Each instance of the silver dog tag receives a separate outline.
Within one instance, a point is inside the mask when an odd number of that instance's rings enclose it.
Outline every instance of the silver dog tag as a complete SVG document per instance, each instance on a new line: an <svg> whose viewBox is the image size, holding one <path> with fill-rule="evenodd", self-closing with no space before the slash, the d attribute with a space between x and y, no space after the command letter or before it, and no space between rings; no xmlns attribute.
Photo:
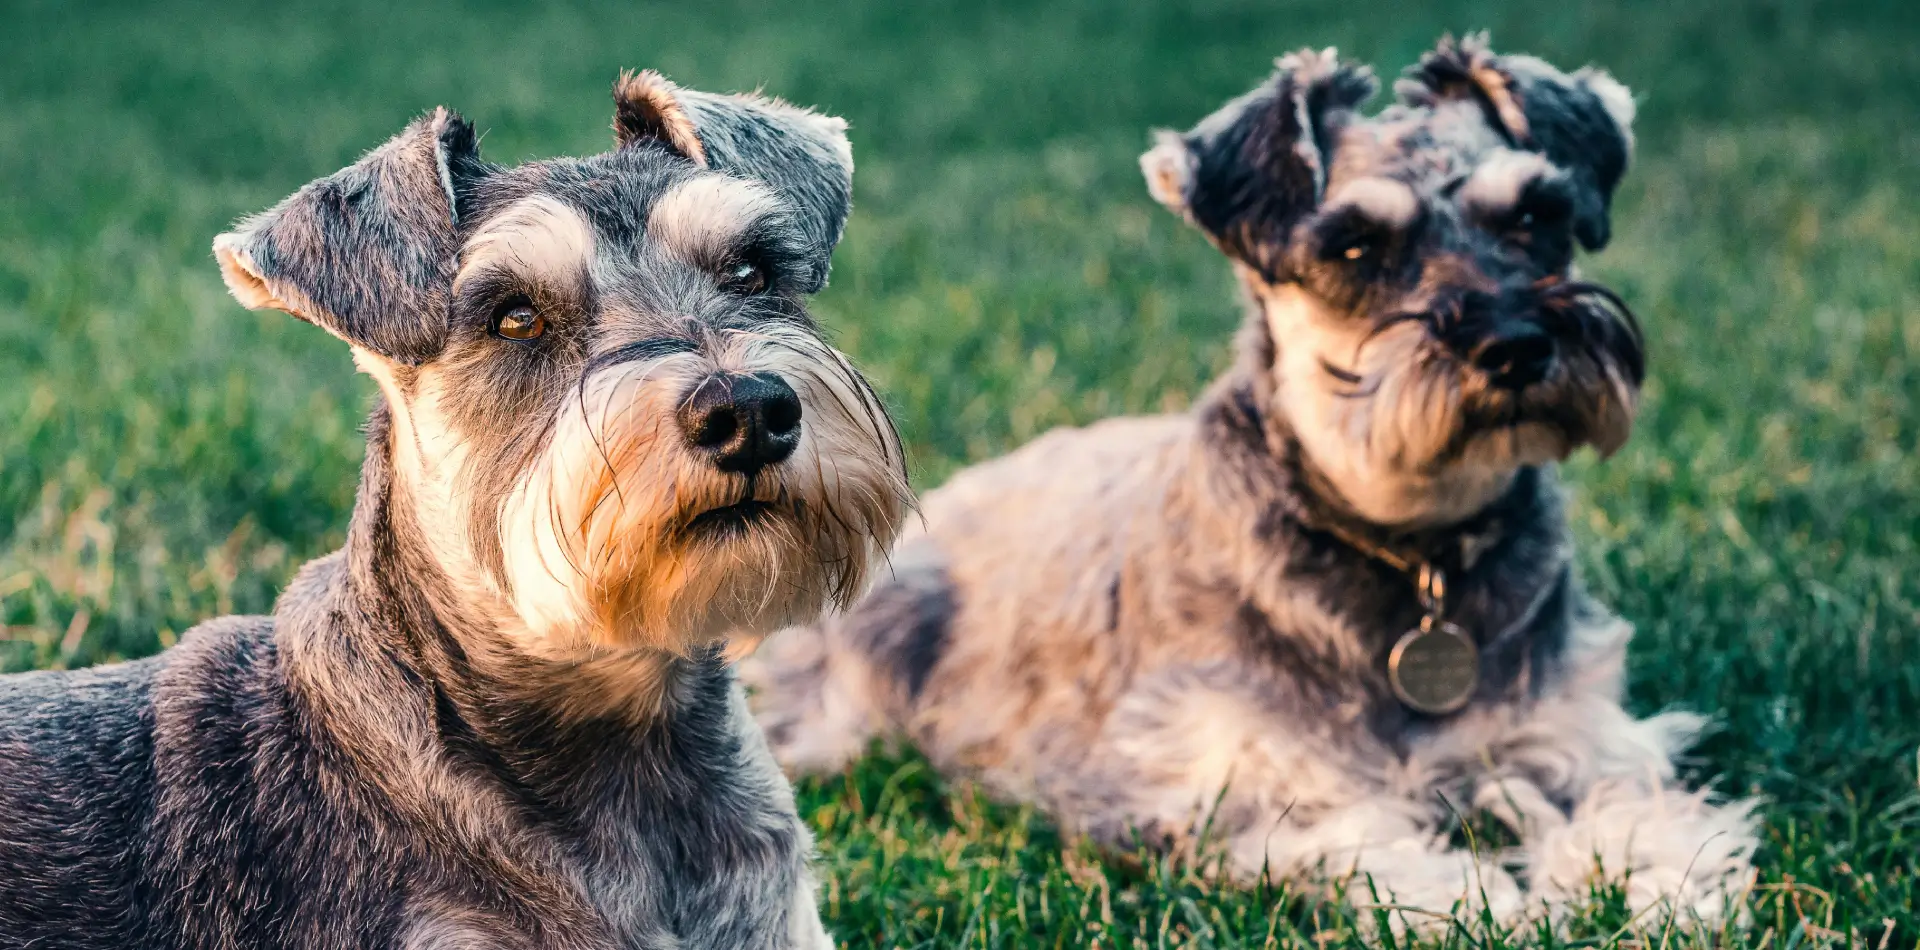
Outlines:
<svg viewBox="0 0 1920 950"><path fill-rule="evenodd" d="M1416 711L1430 715L1445 715L1458 711L1470 701L1478 685L1478 650L1471 637L1460 626L1429 616L1422 619L1421 626L1404 634L1393 648L1388 661L1388 676L1391 688L1400 701Z"/></svg>

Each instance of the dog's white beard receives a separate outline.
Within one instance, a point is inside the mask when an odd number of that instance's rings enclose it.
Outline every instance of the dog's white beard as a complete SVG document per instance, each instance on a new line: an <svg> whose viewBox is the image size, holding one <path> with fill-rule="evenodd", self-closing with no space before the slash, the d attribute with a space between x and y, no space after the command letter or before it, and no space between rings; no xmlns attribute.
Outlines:
<svg viewBox="0 0 1920 950"><path fill-rule="evenodd" d="M511 598L536 652L559 656L637 648L681 651L726 639L751 641L781 627L811 620L829 603L845 605L861 592L868 565L882 554L898 530L908 497L901 451L879 404L838 354L808 335L776 329L731 335L712 358L687 354L619 365L597 372L561 410L549 445L503 505L500 528ZM703 512L742 501L748 480L690 451L675 418L679 402L693 385L714 371L779 373L793 387L803 406L802 436L790 459L762 470L753 481L752 500L772 504L772 512L734 531L689 531L689 523Z"/></svg>
<svg viewBox="0 0 1920 950"><path fill-rule="evenodd" d="M1557 424L1532 420L1488 428L1471 411L1478 401L1513 397L1479 392L1476 382L1450 361L1433 355L1425 330L1409 322L1369 337L1369 328L1324 310L1297 287L1269 289L1261 294L1276 345L1278 399L1308 457L1359 514L1376 523L1403 526L1443 523L1471 516L1504 491L1518 467L1562 460L1582 443L1591 442L1609 452L1624 440L1633 418L1634 393L1615 370L1587 354L1568 354L1548 389L1528 398L1567 401L1567 415L1588 431L1577 436ZM1360 377L1356 384L1344 381L1327 372L1322 362Z"/></svg>

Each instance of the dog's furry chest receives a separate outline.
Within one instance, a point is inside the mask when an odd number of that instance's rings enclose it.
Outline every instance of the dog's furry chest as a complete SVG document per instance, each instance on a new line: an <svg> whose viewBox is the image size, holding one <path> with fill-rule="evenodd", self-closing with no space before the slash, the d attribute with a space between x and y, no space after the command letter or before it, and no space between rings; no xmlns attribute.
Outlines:
<svg viewBox="0 0 1920 950"><path fill-rule="evenodd" d="M1392 590L1408 583L1394 573L1369 572L1347 577L1315 572L1288 578L1276 596L1260 597L1217 587L1209 590L1216 651L1244 664L1248 675L1271 681L1272 689L1305 716L1320 710L1339 710L1339 721L1393 747L1446 728L1453 716L1432 716L1415 711L1397 698L1389 681L1390 655L1421 626L1424 609ZM1546 571L1527 571L1524 580L1502 570L1461 587L1461 603L1444 618L1469 634L1476 644L1478 677L1468 709L1525 701L1541 687L1565 638L1571 599L1577 596L1565 565L1550 565ZM1186 663L1202 648L1191 641L1178 649L1158 649L1163 664ZM1165 618L1141 617L1145 623L1165 630Z"/></svg>
<svg viewBox="0 0 1920 950"><path fill-rule="evenodd" d="M809 841L784 784L726 671L715 664L698 668L681 687L672 710L646 725L610 720L549 725L541 731L536 753L488 762L472 758L466 763L508 794L510 827L499 828L499 838L521 838L531 847L502 871L539 876L539 884L562 898L533 905L544 930L574 931L587 947L674 948L685 946L771 947L791 911L786 897L811 892L803 885ZM503 930L498 899L470 901L458 887L416 896L410 929L422 946L464 946L465 934ZM556 946L552 935L527 934L524 946Z"/></svg>

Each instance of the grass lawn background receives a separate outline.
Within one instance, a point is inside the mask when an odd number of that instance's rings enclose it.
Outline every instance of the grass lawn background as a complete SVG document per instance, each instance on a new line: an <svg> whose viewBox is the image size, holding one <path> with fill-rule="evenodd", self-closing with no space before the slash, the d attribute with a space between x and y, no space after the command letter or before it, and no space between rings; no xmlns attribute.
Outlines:
<svg viewBox="0 0 1920 950"><path fill-rule="evenodd" d="M357 427L375 393L334 339L280 314L243 312L222 290L207 245L226 224L345 164L436 103L474 119L494 161L596 151L609 143L607 86L620 67L654 66L700 89L757 87L849 117L857 156L856 210L817 311L895 407L922 489L1056 425L1183 406L1223 360L1238 310L1224 261L1148 199L1133 162L1153 125L1186 126L1264 75L1280 52L1333 44L1393 75L1447 29L1492 28L1496 47L1608 67L1639 94L1639 158L1618 196L1613 247L1587 265L1635 304L1650 332L1652 382L1635 438L1612 462L1568 465L1588 583L1638 625L1630 691L1637 710L1684 704L1721 720L1693 767L1728 791L1769 800L1753 928L1722 939L1786 947L1851 934L1871 945L1916 946L1920 790L1920 29L1920 5L1909 2L1287 2L908 4L887 2L437 7L359 0L322 6L2 1L0 11L0 365L0 670L81 665L149 654L209 615L265 611L294 566L341 543L362 448ZM1103 859L1027 814L937 781L913 757L874 757L840 779L802 786L803 806L823 841L828 925L852 947L1264 946L1357 940L1339 910L1281 892L1223 889L1191 865ZM1572 931L1590 943L1680 940L1602 899Z"/></svg>

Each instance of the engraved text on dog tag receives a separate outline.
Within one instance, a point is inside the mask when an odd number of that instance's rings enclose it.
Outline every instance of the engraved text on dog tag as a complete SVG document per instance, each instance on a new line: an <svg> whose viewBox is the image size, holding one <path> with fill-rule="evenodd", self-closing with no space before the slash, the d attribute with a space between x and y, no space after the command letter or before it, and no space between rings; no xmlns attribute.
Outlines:
<svg viewBox="0 0 1920 950"><path fill-rule="evenodd" d="M1478 682L1478 651L1471 637L1460 627L1429 615L1422 620L1421 626L1403 635L1393 648L1388 660L1388 677L1392 690L1400 701L1416 711L1431 715L1447 715L1464 707L1472 697Z"/></svg>

